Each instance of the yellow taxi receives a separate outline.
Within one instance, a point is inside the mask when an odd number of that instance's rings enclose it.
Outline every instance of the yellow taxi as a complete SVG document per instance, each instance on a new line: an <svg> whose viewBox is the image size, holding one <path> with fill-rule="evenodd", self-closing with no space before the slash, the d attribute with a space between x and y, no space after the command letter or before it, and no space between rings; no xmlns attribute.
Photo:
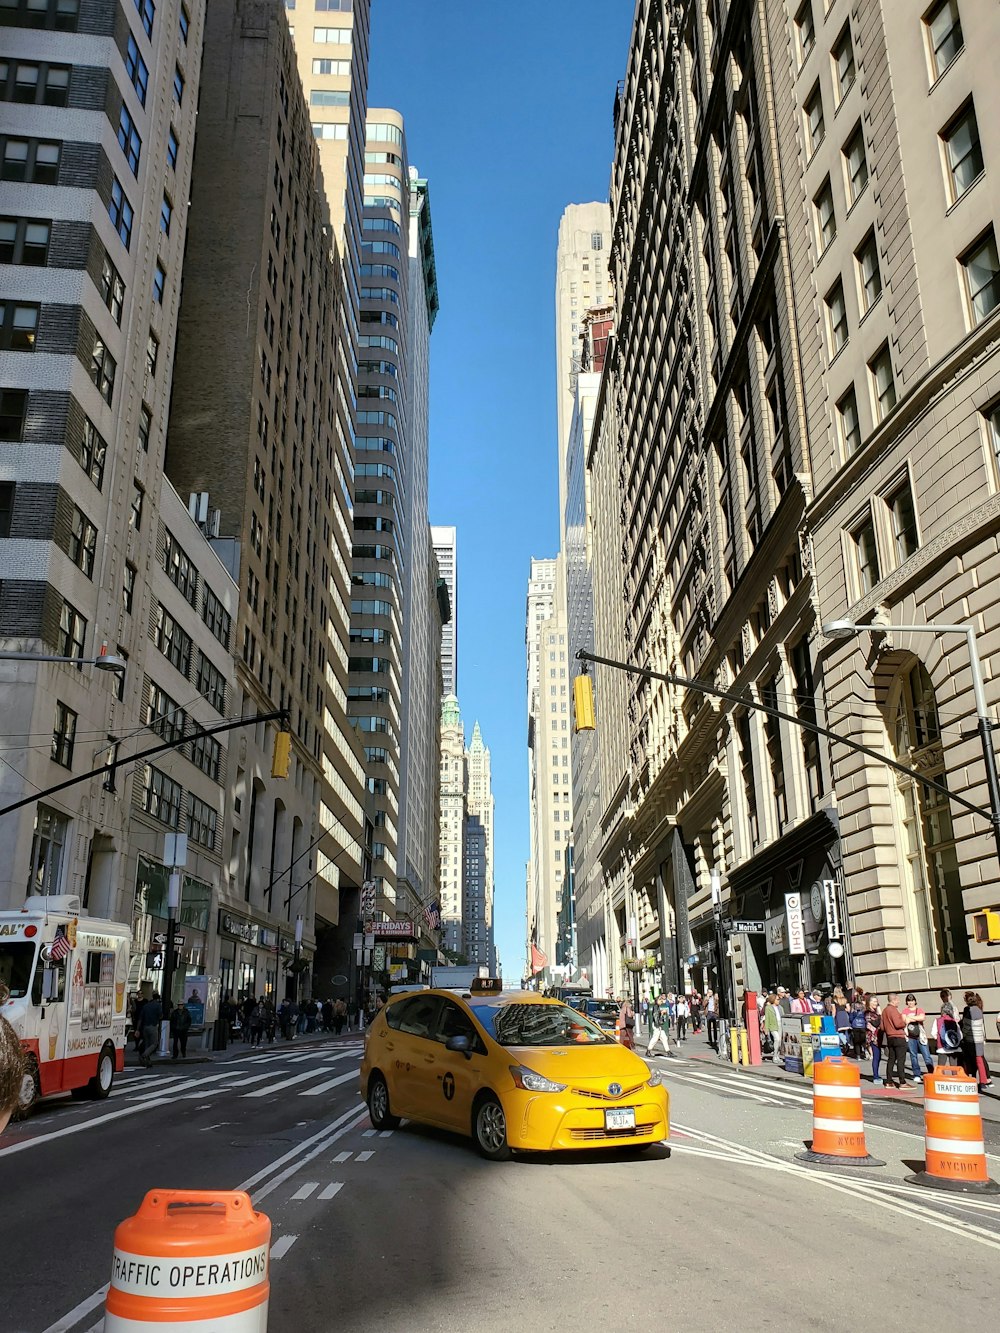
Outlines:
<svg viewBox="0 0 1000 1333"><path fill-rule="evenodd" d="M475 981L467 994L437 989L391 997L367 1030L360 1086L375 1129L395 1128L402 1117L471 1136L485 1158L504 1161L512 1152L621 1148L642 1149L669 1137L669 1097L658 1072L584 1015L563 1002L531 992L503 991L495 978Z"/></svg>

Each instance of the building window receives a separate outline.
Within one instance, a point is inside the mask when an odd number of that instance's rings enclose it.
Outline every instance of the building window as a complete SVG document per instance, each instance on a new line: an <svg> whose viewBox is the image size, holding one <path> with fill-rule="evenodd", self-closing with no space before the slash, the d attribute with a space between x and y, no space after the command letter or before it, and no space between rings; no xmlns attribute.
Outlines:
<svg viewBox="0 0 1000 1333"><path fill-rule="evenodd" d="M164 570L185 599L193 607L196 603L198 576L195 567L169 530L165 530L163 562Z"/></svg>
<svg viewBox="0 0 1000 1333"><path fill-rule="evenodd" d="M134 214L132 207L127 198L120 182L114 176L111 189L111 197L108 207L109 217L127 251L130 247L130 243Z"/></svg>
<svg viewBox="0 0 1000 1333"><path fill-rule="evenodd" d="M848 341L848 325L843 283L839 280L825 298L829 341L831 357L836 357Z"/></svg>
<svg viewBox="0 0 1000 1333"><path fill-rule="evenodd" d="M744 714L736 719L736 730L738 741L743 792L746 809L751 853L757 845L759 838L759 826L756 785L752 743L752 725L748 715Z"/></svg>
<svg viewBox="0 0 1000 1333"><path fill-rule="evenodd" d="M190 665L192 646L191 638L161 605L158 609L154 640L157 647L182 675L188 676Z"/></svg>
<svg viewBox="0 0 1000 1333"><path fill-rule="evenodd" d="M187 9L182 5L180 10L179 19L179 29L182 42L186 45L188 41L190 24L190 18Z"/></svg>
<svg viewBox="0 0 1000 1333"><path fill-rule="evenodd" d="M0 389L0 439L8 441L21 441L28 400L28 395L25 389Z"/></svg>
<svg viewBox="0 0 1000 1333"><path fill-rule="evenodd" d="M168 136L167 154L169 165L176 170L178 158L179 145L176 133L171 126Z"/></svg>
<svg viewBox="0 0 1000 1333"><path fill-rule="evenodd" d="M901 564L919 549L919 539L914 502L909 478L908 477L884 498L891 517L894 546L897 562Z"/></svg>
<svg viewBox="0 0 1000 1333"><path fill-rule="evenodd" d="M138 532L141 528L144 502L144 490L138 483L134 482L133 487L133 494L130 508L129 521L129 527Z"/></svg>
<svg viewBox="0 0 1000 1333"><path fill-rule="evenodd" d="M107 405L112 403L117 365L101 336L96 335L90 366L90 377Z"/></svg>
<svg viewBox="0 0 1000 1333"><path fill-rule="evenodd" d="M188 826L188 835L193 841L214 852L216 842L217 812L210 805L191 794L190 799Z"/></svg>
<svg viewBox="0 0 1000 1333"><path fill-rule="evenodd" d="M83 658L87 627L87 621L72 605L64 601L61 610L58 647L59 655L67 657Z"/></svg>
<svg viewBox="0 0 1000 1333"><path fill-rule="evenodd" d="M163 690L154 683L150 682L146 721L147 727L166 741L178 741L184 736L186 721L184 710Z"/></svg>
<svg viewBox="0 0 1000 1333"><path fill-rule="evenodd" d="M0 156L0 179L47 184L57 183L61 151L61 143L7 137L3 142L2 156Z"/></svg>
<svg viewBox="0 0 1000 1333"><path fill-rule="evenodd" d="M871 230L855 254L858 274L861 310L864 315L876 303L882 293L882 285L875 232Z"/></svg>
<svg viewBox="0 0 1000 1333"><path fill-rule="evenodd" d="M102 260L102 271L99 290L105 304L118 326L121 328L125 290L124 283L117 270L105 253Z"/></svg>
<svg viewBox="0 0 1000 1333"><path fill-rule="evenodd" d="M862 126L860 121L842 150L845 167L847 195L850 207L854 204L863 192L868 182L868 170Z"/></svg>
<svg viewBox="0 0 1000 1333"><path fill-rule="evenodd" d="M124 569L122 593L123 607L126 613L131 615L133 611L137 572L136 567L130 563L126 563Z"/></svg>
<svg viewBox="0 0 1000 1333"><path fill-rule="evenodd" d="M881 579L875 529L872 517L869 511L851 531L850 535L854 553L854 564L858 587L863 597L871 592Z"/></svg>
<svg viewBox="0 0 1000 1333"><path fill-rule="evenodd" d="M149 446L152 420L151 413L146 404L141 404L140 409L138 427L138 442L143 452L148 452Z"/></svg>
<svg viewBox="0 0 1000 1333"><path fill-rule="evenodd" d="M136 10L140 17L142 25L147 35L150 39L152 35L155 13L155 5L154 0L134 0Z"/></svg>
<svg viewBox="0 0 1000 1333"><path fill-rule="evenodd" d="M809 155L813 154L823 140L825 133L825 124L821 90L818 82L814 87L804 106L807 146Z"/></svg>
<svg viewBox="0 0 1000 1333"><path fill-rule="evenodd" d="M81 439L80 463L83 469L98 490L102 490L107 454L107 445L89 419L85 417Z"/></svg>
<svg viewBox="0 0 1000 1333"><path fill-rule="evenodd" d="M890 351L886 343L869 363L869 370L875 402L875 418L880 423L895 406L897 400Z"/></svg>
<svg viewBox="0 0 1000 1333"><path fill-rule="evenodd" d="M974 107L970 100L942 132L948 164L950 185L949 189L951 201L956 202L984 172L984 161Z"/></svg>
<svg viewBox="0 0 1000 1333"><path fill-rule="evenodd" d="M176 830L180 826L183 789L163 772L151 766L145 766L142 795L142 809L156 819Z"/></svg>
<svg viewBox="0 0 1000 1333"><path fill-rule="evenodd" d="M794 693L795 713L804 722L816 724L816 693L808 640L808 635L792 648L789 659L794 679ZM797 727L801 742L811 809L815 810L823 791L823 780L821 752L818 736L806 727Z"/></svg>
<svg viewBox="0 0 1000 1333"><path fill-rule="evenodd" d="M93 577L96 552L97 536L96 526L86 517L80 509L75 508L70 538L68 554L73 563L85 573L89 578Z"/></svg>
<svg viewBox="0 0 1000 1333"><path fill-rule="evenodd" d="M155 268L153 287L154 298L157 303L162 304L163 302L166 274L165 270L161 264L157 262Z"/></svg>
<svg viewBox="0 0 1000 1333"><path fill-rule="evenodd" d="M830 180L828 176L814 199L814 211L816 222L819 249L822 254L837 235L837 228L833 196Z"/></svg>
<svg viewBox="0 0 1000 1333"><path fill-rule="evenodd" d="M804 62L814 48L815 42L815 31L812 7L812 0L805 0L795 16L795 24L800 64Z"/></svg>
<svg viewBox="0 0 1000 1333"><path fill-rule="evenodd" d="M179 67L175 66L175 71L173 79L173 92L174 98L179 107L183 104L185 81Z"/></svg>
<svg viewBox="0 0 1000 1333"><path fill-rule="evenodd" d="M224 676L203 652L199 651L199 662L196 683L199 692L217 712L224 715L225 707L225 695L226 685Z"/></svg>
<svg viewBox="0 0 1000 1333"><path fill-rule="evenodd" d="M56 106L67 106L71 66L5 60L0 63L0 99L17 103Z"/></svg>
<svg viewBox="0 0 1000 1333"><path fill-rule="evenodd" d="M77 713L59 700L56 705L51 746L51 759L65 768L71 769L76 731Z"/></svg>
<svg viewBox="0 0 1000 1333"><path fill-rule="evenodd" d="M44 894L49 895L57 894L61 884L61 868L69 827L69 819L60 812L43 805L39 804L36 811L26 892L30 895Z"/></svg>
<svg viewBox="0 0 1000 1333"><path fill-rule="evenodd" d="M128 39L125 67L141 104L145 107L148 87L148 69L139 51L138 44L130 32Z"/></svg>
<svg viewBox="0 0 1000 1333"><path fill-rule="evenodd" d="M137 131L133 120L127 108L123 105L120 112L118 132L118 141L133 175L137 177L141 150L141 139Z"/></svg>
<svg viewBox="0 0 1000 1333"><path fill-rule="evenodd" d="M842 102L855 80L856 69L849 22L842 31L832 51L832 57L838 105Z"/></svg>
<svg viewBox="0 0 1000 1333"><path fill-rule="evenodd" d="M0 301L0 350L23 351L34 352L39 316L39 305Z"/></svg>
<svg viewBox="0 0 1000 1333"><path fill-rule="evenodd" d="M160 219L160 229L165 235L169 236L173 209L171 202L165 193L161 201Z"/></svg>
<svg viewBox="0 0 1000 1333"><path fill-rule="evenodd" d="M964 42L957 0L940 0L925 19L926 29L930 49L933 77L939 77L963 48Z"/></svg>
<svg viewBox="0 0 1000 1333"><path fill-rule="evenodd" d="M198 768L215 781L219 781L221 769L221 748L219 743L214 737L202 735L192 740L190 747L190 759Z"/></svg>
<svg viewBox="0 0 1000 1333"><path fill-rule="evenodd" d="M964 272L973 325L977 325L988 317L1000 303L1000 261L994 232L993 228L959 259Z"/></svg>
<svg viewBox="0 0 1000 1333"><path fill-rule="evenodd" d="M147 338L146 361L146 371L148 376L154 377L156 373L158 361L159 341L151 329Z"/></svg>
<svg viewBox="0 0 1000 1333"><path fill-rule="evenodd" d="M857 451L861 443L861 434L856 393L853 384L837 404L838 425L843 453L848 458Z"/></svg>
<svg viewBox="0 0 1000 1333"><path fill-rule="evenodd" d="M4 217L0 219L0 263L6 263L36 266L46 266L51 229L49 223L24 218Z"/></svg>

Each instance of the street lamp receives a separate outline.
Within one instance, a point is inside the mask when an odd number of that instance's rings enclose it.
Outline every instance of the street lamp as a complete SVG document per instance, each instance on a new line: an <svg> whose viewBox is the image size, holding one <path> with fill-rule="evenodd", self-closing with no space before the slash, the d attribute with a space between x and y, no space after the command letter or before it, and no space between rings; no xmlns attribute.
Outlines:
<svg viewBox="0 0 1000 1333"><path fill-rule="evenodd" d="M128 667L126 661L117 655L104 652L95 657L90 658L23 652L0 651L0 661L20 661L46 663L59 663L81 667L85 665L91 665L100 670L115 673L124 673Z"/></svg>
<svg viewBox="0 0 1000 1333"><path fill-rule="evenodd" d="M933 624L917 625L909 624L863 625L844 619L825 623L822 628L825 637L837 640L845 640L865 630L875 633L894 631L929 634L960 634L966 638L969 656L977 718L977 726L983 750L989 799L990 817L999 860L1000 856L1000 778L998 774L996 756L992 742L992 726L987 705L981 663L976 642L976 630L970 625Z"/></svg>

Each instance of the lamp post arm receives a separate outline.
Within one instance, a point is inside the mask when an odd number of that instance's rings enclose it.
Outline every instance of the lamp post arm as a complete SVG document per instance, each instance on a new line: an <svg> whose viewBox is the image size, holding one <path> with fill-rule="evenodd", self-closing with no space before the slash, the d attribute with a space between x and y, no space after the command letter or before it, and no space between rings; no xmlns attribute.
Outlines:
<svg viewBox="0 0 1000 1333"><path fill-rule="evenodd" d="M288 709L281 709L247 716L206 727L198 727L179 738L141 751L122 759L118 759L76 776L0 808L0 817L50 796L60 793L70 787L110 772L112 775L120 768L169 750L177 748L203 736L208 737L260 722L288 718Z"/></svg>
<svg viewBox="0 0 1000 1333"><path fill-rule="evenodd" d="M577 659L625 671L629 674L662 681L668 684L679 686L743 707L749 708L790 723L798 727L842 744L856 753L860 753L918 782L996 826L990 811L976 805L949 789L945 785L893 760L873 749L851 740L817 723L807 721L787 712L689 678L659 672L593 654L581 648L576 654Z"/></svg>

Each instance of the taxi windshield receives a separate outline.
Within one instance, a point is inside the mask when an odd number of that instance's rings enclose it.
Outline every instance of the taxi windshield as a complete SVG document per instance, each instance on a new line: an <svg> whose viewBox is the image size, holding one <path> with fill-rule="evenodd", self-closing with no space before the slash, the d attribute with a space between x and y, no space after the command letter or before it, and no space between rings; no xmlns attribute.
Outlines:
<svg viewBox="0 0 1000 1333"><path fill-rule="evenodd" d="M35 943L24 941L13 941L0 944L0 991L8 990L11 998L23 998L28 992L35 952Z"/></svg>
<svg viewBox="0 0 1000 1333"><path fill-rule="evenodd" d="M581 1013L565 1004L545 1004L525 1002L517 1002L497 1005L476 1005L474 1011L476 1017L494 1040L506 1047L547 1047L592 1044L609 1044L613 1039Z"/></svg>

